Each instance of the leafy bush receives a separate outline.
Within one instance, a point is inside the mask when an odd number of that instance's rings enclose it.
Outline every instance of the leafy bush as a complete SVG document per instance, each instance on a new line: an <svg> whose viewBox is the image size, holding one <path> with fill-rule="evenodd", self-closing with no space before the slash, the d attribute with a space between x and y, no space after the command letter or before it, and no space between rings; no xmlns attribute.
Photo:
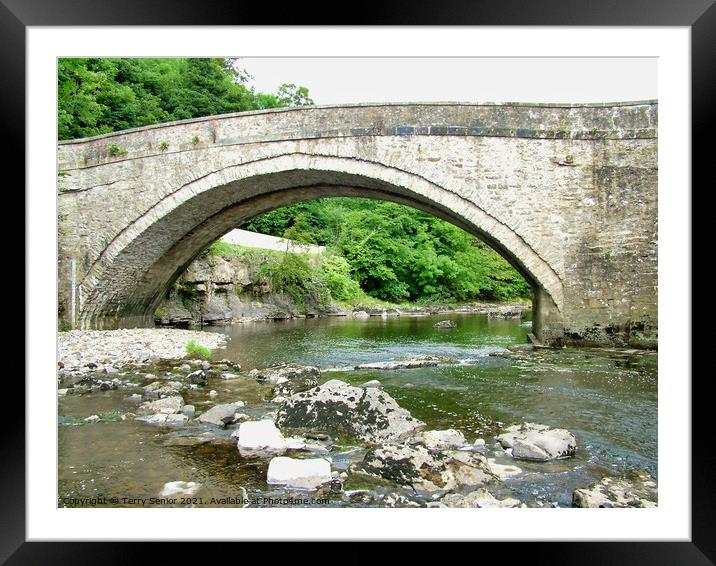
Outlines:
<svg viewBox="0 0 716 566"><path fill-rule="evenodd" d="M259 277L268 279L272 289L276 292L285 294L291 298L296 305L304 305L311 299L318 303L326 303L329 299L326 286L319 273L314 267L310 265L305 254L289 253L283 253L280 261L270 261L260 266L258 273Z"/></svg>
<svg viewBox="0 0 716 566"><path fill-rule="evenodd" d="M330 291L331 296L334 300L347 303L354 303L364 298L365 294L361 288L358 282L353 279L350 274L351 267L347 260L343 257L335 255L326 255L321 259L320 268L326 285Z"/></svg>
<svg viewBox="0 0 716 566"><path fill-rule="evenodd" d="M190 356L203 358L208 360L211 359L212 351L208 348L204 346L198 344L192 340L189 340L186 345L186 351Z"/></svg>

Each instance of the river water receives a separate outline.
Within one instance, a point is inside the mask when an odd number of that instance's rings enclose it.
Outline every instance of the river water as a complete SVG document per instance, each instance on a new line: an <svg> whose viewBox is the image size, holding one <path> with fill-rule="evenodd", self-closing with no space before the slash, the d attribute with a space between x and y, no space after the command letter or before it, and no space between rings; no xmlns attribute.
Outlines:
<svg viewBox="0 0 716 566"><path fill-rule="evenodd" d="M242 374L280 361L317 366L322 370L321 380L338 379L357 385L376 378L394 399L432 429L454 428L462 431L470 442L483 437L487 444L487 455L504 464L517 464L524 473L506 480L502 491L532 506L570 506L572 490L632 469L645 470L657 478L657 353L614 349L535 350L495 356L512 345L527 343L528 321L490 319L483 315L452 315L357 319L324 318L252 323L210 328L208 332L224 332L230 339L226 348L213 354L242 364ZM250 499L250 505L272 505L265 497L283 498L294 495L266 485L266 460L243 460L228 438L231 431L211 430L215 437L211 442L192 442L199 432L194 425L180 430L154 426L119 416L136 410L138 402L130 399L132 387L59 398L58 506L78 506L94 497L93 506L151 506L166 482L181 480L201 482L200 500L178 501L174 505L236 506L244 502L225 498ZM524 420L567 429L577 436L578 450L575 458L547 463L516 462L495 446L493 437L501 427ZM211 379L206 387L182 394L200 412L219 402L246 401L242 412L257 418L277 409L268 400L268 388L247 377L234 380ZM343 490L369 490L349 497L339 493L326 499L307 500L307 505L375 506L385 493L400 491L393 487L349 475ZM425 354L451 357L452 362L432 367L388 371L351 369L358 364L402 359ZM331 448L332 469L342 471L362 457L364 447L341 438L342 445ZM143 376L162 367L123 372L120 377L139 386L148 383ZM455 319L457 328L435 329L436 320ZM101 422L86 425L82 420L93 413L101 416Z"/></svg>

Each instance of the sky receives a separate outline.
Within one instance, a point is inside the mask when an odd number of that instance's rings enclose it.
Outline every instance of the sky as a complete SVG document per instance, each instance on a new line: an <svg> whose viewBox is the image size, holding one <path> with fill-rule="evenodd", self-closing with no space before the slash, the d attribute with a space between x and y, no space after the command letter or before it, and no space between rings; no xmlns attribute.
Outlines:
<svg viewBox="0 0 716 566"><path fill-rule="evenodd" d="M319 105L361 102L420 102L443 101L476 102L608 102L657 99L657 58L469 58L336 58L316 57L312 58L239 58L238 66L254 77L250 83L257 91L275 92L281 83L291 83L307 87L314 102Z"/></svg>

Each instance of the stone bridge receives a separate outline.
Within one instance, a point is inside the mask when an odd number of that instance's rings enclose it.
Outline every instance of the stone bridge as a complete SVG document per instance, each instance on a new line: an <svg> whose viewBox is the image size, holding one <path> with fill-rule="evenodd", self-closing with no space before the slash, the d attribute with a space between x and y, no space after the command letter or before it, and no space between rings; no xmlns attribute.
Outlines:
<svg viewBox="0 0 716 566"><path fill-rule="evenodd" d="M449 221L484 240L516 267L533 286L534 334L545 343L607 343L655 345L657 324L657 105L655 101L608 104L383 104L296 108L221 115L123 131L92 138L61 142L58 148L59 319L78 328L109 328L153 325L153 309L190 262L213 241L255 215L302 200L332 196L359 196L383 199L414 206Z"/></svg>

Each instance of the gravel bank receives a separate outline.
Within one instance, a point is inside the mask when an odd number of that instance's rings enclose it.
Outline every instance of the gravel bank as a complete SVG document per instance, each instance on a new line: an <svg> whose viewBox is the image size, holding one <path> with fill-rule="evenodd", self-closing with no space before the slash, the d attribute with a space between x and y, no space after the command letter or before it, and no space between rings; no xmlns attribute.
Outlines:
<svg viewBox="0 0 716 566"><path fill-rule="evenodd" d="M100 331L88 330L76 330L58 333L58 365L67 370L83 368L88 364L120 366L141 364L166 359L179 359L187 355L186 344L191 340L212 350L225 347L226 337L222 334L178 329L143 328Z"/></svg>

